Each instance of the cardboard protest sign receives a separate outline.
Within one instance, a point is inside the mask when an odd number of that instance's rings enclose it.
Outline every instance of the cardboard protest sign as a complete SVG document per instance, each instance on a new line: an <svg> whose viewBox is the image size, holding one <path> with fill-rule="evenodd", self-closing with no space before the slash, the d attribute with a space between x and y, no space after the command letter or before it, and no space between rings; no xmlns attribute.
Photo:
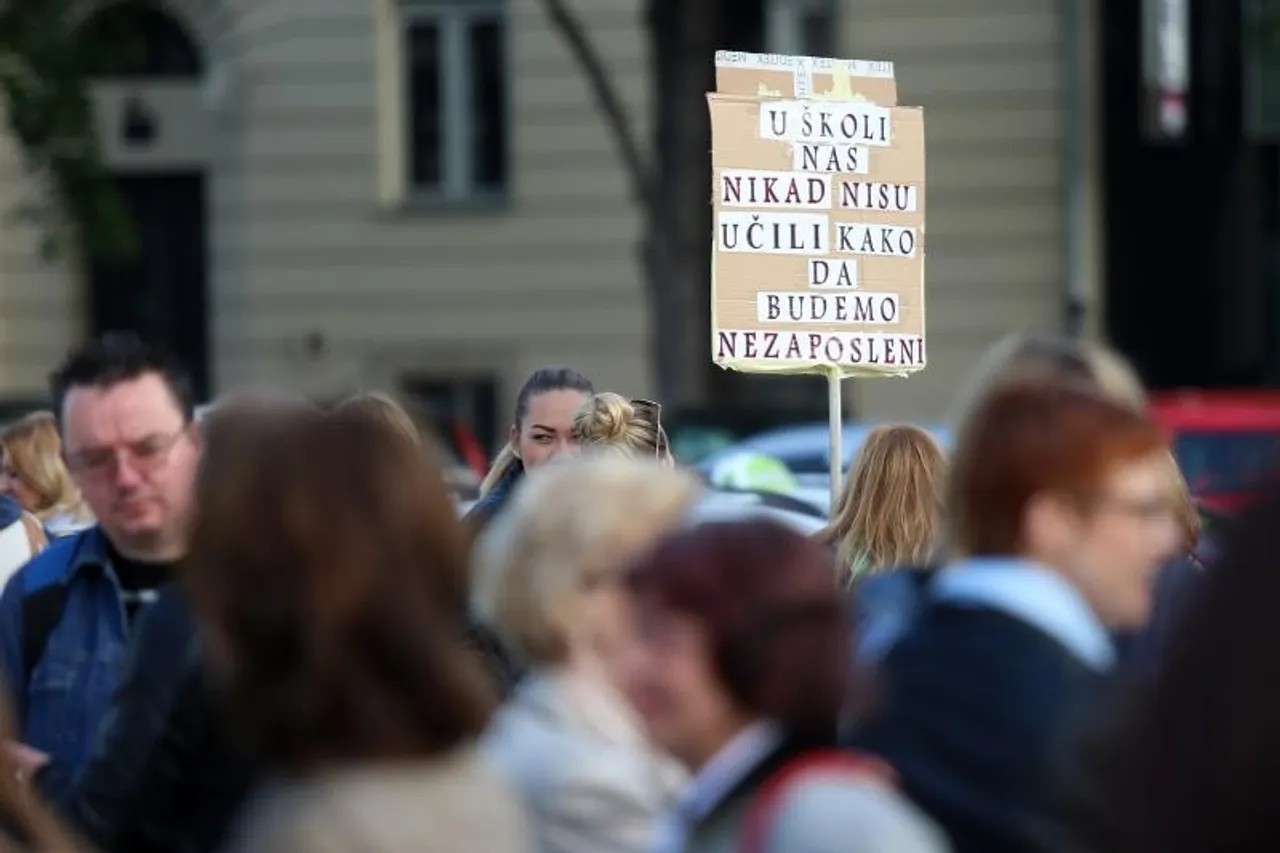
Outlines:
<svg viewBox="0 0 1280 853"><path fill-rule="evenodd" d="M898 104L893 62L853 60L730 51L718 51L716 55L716 88L718 93L764 97L805 99L822 98L845 101L868 101L879 105L892 106Z"/></svg>
<svg viewBox="0 0 1280 853"><path fill-rule="evenodd" d="M833 367L845 376L906 375L926 367L924 269L925 245L925 160L923 111L917 108L887 107L863 101L795 100L710 93L715 234L712 275L712 357L722 367L750 372L829 373Z"/></svg>

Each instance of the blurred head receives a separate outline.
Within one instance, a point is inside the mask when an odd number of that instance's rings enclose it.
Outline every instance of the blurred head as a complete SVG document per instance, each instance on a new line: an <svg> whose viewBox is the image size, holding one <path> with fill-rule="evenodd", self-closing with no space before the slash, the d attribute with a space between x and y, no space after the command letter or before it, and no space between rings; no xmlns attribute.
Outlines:
<svg viewBox="0 0 1280 853"><path fill-rule="evenodd" d="M823 742L833 737L846 692L850 663L851 636L840 594L831 580L833 566L825 548L775 523L758 519L747 522L715 523L671 534L636 565L627 580L636 600L641 640L629 674L629 693L657 742L694 770L702 766L742 728L761 719L775 722L794 736Z"/></svg>
<svg viewBox="0 0 1280 853"><path fill-rule="evenodd" d="M1168 448L1155 424L1131 409L1074 386L1042 382L1013 383L991 393L970 416L960 434L952 463L947 511L956 548L962 553L975 556L1015 556L1032 560L1060 573L1082 593L1101 620L1112 627L1136 627L1145 621L1150 605L1151 584L1157 564L1175 553L1180 536L1169 494Z"/></svg>
<svg viewBox="0 0 1280 853"><path fill-rule="evenodd" d="M88 512L64 462L56 418L52 412L42 411L29 414L0 432L0 446L3 456L0 466L0 490L14 496L25 509L43 520L64 514L87 521Z"/></svg>
<svg viewBox="0 0 1280 853"><path fill-rule="evenodd" d="M495 460L480 488L481 495L486 494L516 465L532 470L561 454L576 447L576 440L573 435L573 419L578 409L594 390L591 381L577 371L567 367L543 367L531 374L517 394L514 421L510 429L508 442Z"/></svg>
<svg viewBox="0 0 1280 853"><path fill-rule="evenodd" d="M325 414L300 406L240 409L220 406L198 482L199 514L185 568L192 600L206 635L210 658L225 687L231 711L256 752L273 768L298 775L327 765L434 755L478 734L486 723L493 696L479 664L459 642L466 607L465 538L445 486L428 457L386 437L385 427L353 412Z"/></svg>
<svg viewBox="0 0 1280 853"><path fill-rule="evenodd" d="M1146 395L1137 374L1123 357L1099 343L1051 335L1013 334L996 343L984 355L972 373L969 383L960 396L950 421L958 430L987 395L1004 384L1027 380L1037 380L1079 384L1120 404L1138 410L1146 409Z"/></svg>
<svg viewBox="0 0 1280 853"><path fill-rule="evenodd" d="M608 676L616 679L619 664L632 632L619 582L632 560L680 522L699 495L700 485L692 475L648 461L615 456L578 458L535 473L519 491L507 511L485 530L473 555L477 607L488 622L506 638L515 653L533 667L546 667L577 663L602 664Z"/></svg>
<svg viewBox="0 0 1280 853"><path fill-rule="evenodd" d="M108 333L73 352L51 378L52 394L59 414L64 457L75 483L112 544L128 557L156 561L177 559L184 552L192 506L192 482L201 447L200 429L193 423L193 401L189 375L170 355L130 333Z"/></svg>
<svg viewBox="0 0 1280 853"><path fill-rule="evenodd" d="M1206 572L1173 631L1152 684L1134 693L1135 702L1106 741L1100 743L1099 802L1107 804L1113 837L1092 849L1191 853L1227 847L1240 851L1280 850L1280 816L1274 808L1276 768L1280 763L1280 742L1275 735L1275 721L1280 715L1280 656L1274 652L1280 638L1274 603L1280 599L1280 574L1275 569L1275 555L1280 552L1280 493L1273 489L1243 515L1211 571Z"/></svg>
<svg viewBox="0 0 1280 853"><path fill-rule="evenodd" d="M661 424L661 405L652 401L626 398L611 392L602 392L589 398L576 413L573 424L573 434L583 448L615 451L641 458L670 462L672 458L667 435Z"/></svg>
<svg viewBox="0 0 1280 853"><path fill-rule="evenodd" d="M926 562L933 548L942 511L946 460L944 452L928 432L910 424L877 427L867 437L852 466L831 524L818 537L820 541L837 546L837 565L845 584L851 583L857 571L921 565Z"/></svg>
<svg viewBox="0 0 1280 853"><path fill-rule="evenodd" d="M416 447L422 446L422 437L419 428L407 411L391 396L382 392L374 391L359 393L343 400L335 407L335 411L369 419L370 421L381 424L389 433L400 437Z"/></svg>

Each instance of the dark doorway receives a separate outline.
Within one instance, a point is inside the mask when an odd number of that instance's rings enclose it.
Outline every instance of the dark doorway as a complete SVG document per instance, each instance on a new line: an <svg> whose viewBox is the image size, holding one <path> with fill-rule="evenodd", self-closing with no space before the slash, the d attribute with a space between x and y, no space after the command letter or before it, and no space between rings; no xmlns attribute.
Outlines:
<svg viewBox="0 0 1280 853"><path fill-rule="evenodd" d="M1104 141L1106 326L1110 340L1136 361L1146 381L1155 388L1252 386L1275 382L1271 353L1276 336L1271 318L1271 276L1267 273L1266 246L1276 203L1274 154L1244 138L1242 108L1242 36L1240 0L1192 0L1190 82L1187 138L1172 143L1152 140L1145 132L1143 116L1141 0L1099 0L1102 44L1099 80L1102 88Z"/></svg>
<svg viewBox="0 0 1280 853"><path fill-rule="evenodd" d="M198 172L119 175L115 185L134 221L139 249L130 261L89 261L90 310L94 335L111 330L131 330L169 347L190 368L198 396L206 400L210 391L208 344L207 220L204 176Z"/></svg>

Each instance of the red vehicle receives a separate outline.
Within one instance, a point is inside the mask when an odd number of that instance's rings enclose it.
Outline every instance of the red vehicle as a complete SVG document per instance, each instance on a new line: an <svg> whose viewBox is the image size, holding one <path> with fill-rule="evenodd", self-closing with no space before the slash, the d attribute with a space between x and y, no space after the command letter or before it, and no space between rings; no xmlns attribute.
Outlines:
<svg viewBox="0 0 1280 853"><path fill-rule="evenodd" d="M1257 492L1263 480L1280 460L1280 391L1178 391L1155 395L1151 404L1152 415L1173 435L1175 453L1195 498L1206 510L1232 513Z"/></svg>

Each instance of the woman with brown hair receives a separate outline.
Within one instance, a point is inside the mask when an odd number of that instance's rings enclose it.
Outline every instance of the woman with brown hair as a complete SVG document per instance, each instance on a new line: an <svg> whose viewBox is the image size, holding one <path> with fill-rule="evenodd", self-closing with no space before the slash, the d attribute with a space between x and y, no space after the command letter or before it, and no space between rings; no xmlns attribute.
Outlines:
<svg viewBox="0 0 1280 853"><path fill-rule="evenodd" d="M921 565L934 547L941 514L946 463L945 453L927 431L909 424L876 427L866 438L854 462L831 523L817 535L817 541L835 548L838 578L842 587L848 588L864 573Z"/></svg>
<svg viewBox="0 0 1280 853"><path fill-rule="evenodd" d="M442 479L428 457L386 439L385 427L357 413L299 413L254 441L220 469L207 468L197 485L200 513L186 567L186 581L234 722L265 771L281 777L281 787L256 804L235 849L251 851L358 849L391 853L429 849L471 849L505 853L528 850L522 811L500 780L481 760L475 742L487 724L496 699L479 663L458 642L467 603L466 538Z"/></svg>
<svg viewBox="0 0 1280 853"><path fill-rule="evenodd" d="M773 853L808 853L835 849L873 853L919 853L945 850L938 832L894 788L892 772L876 762L829 751L849 692L850 629L826 549L775 522L710 523L669 536L634 568L628 580L639 619L639 643L632 657L629 692L656 742L683 763L692 774L658 847L659 851Z"/></svg>

